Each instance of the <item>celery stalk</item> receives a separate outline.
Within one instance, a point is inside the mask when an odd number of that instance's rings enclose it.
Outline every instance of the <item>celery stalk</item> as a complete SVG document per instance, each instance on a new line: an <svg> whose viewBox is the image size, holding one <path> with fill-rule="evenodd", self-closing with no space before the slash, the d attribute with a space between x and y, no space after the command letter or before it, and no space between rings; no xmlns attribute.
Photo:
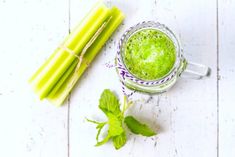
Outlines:
<svg viewBox="0 0 235 157"><path fill-rule="evenodd" d="M47 65L41 73L37 75L31 83L33 85L35 92L39 95L40 99L41 99L45 98L56 84L76 58L75 56L70 54L64 50L63 49L59 49L57 54L55 56ZM110 10L106 7L102 5L91 14L87 20L84 20L84 23L68 36L71 36L64 42L65 46L66 46L71 49L77 54L79 54L83 48L90 39L95 32L107 18L110 14Z"/></svg>
<svg viewBox="0 0 235 157"><path fill-rule="evenodd" d="M39 94L40 98L44 98L50 91L56 83L64 73L71 63L75 58L75 57L67 52L63 52L63 54L65 54L60 56L63 61L57 60L57 64L55 63L54 62L52 68L49 69L54 72L52 76L50 73L47 73L44 78L46 78L46 82L42 79L41 78L38 84L38 86L42 85L44 86L40 88L40 90ZM81 38L81 41L78 42L77 47L74 48L75 53L76 52L80 52L90 38L103 22L105 20L108 13L108 10L104 10L104 13L98 14L97 13L95 17L94 15L94 19L96 19L93 25L92 26L94 27L90 27L87 32L87 27L83 27L83 31L79 29L80 33L79 31L78 35L75 33L71 35L72 37L70 38L76 38L72 36L75 34L80 38ZM89 24L89 21L87 26L91 24L91 21ZM63 55L68 56L67 58ZM96 16L99 15L99 17ZM72 44L71 44L72 46L74 45Z"/></svg>
<svg viewBox="0 0 235 157"><path fill-rule="evenodd" d="M58 52L58 50L61 48L57 48L44 63L44 64L40 66L38 70L33 74L29 80L29 83L33 82L34 79L44 70L47 65L48 67L48 63L52 61L51 60L55 57ZM83 18L81 22L79 22L77 26L75 26L73 30L70 32L76 32L74 31L78 30L79 27L84 26L86 19L90 19L88 18L91 17L93 12L91 11L93 11L99 7L101 4L102 6L102 2L97 2L96 6L95 4L94 6L89 13L91 14L88 14ZM64 42L69 43L69 41L71 37L68 35L64 40L63 44L64 44L66 43ZM72 42L71 40L70 42Z"/></svg>
<svg viewBox="0 0 235 157"><path fill-rule="evenodd" d="M41 65L37 71L33 74L29 80L29 84L30 83L37 77L38 77L38 76L45 68L49 63L55 56L58 52L58 49L57 49L52 53L54 54L50 54L52 55L45 61L43 65Z"/></svg>
<svg viewBox="0 0 235 157"><path fill-rule="evenodd" d="M72 73L73 73L78 63L78 60L74 60L72 64L69 68L57 83L54 87L49 94L50 95L54 95L56 93L66 80L71 74Z"/></svg>
<svg viewBox="0 0 235 157"><path fill-rule="evenodd" d="M57 106L60 106L66 98L75 85L75 84L87 68L88 66L88 64L90 64L97 54L102 47L111 35L120 24L124 18L124 16L120 10L118 8L114 7L111 10L111 14L112 18L102 32L87 51L84 56L84 60L85 60L81 65L79 69L76 73L76 75L71 74L69 78L63 84L58 90L57 92L53 92L53 89L51 93L51 94L48 95L47 99L52 103Z"/></svg>

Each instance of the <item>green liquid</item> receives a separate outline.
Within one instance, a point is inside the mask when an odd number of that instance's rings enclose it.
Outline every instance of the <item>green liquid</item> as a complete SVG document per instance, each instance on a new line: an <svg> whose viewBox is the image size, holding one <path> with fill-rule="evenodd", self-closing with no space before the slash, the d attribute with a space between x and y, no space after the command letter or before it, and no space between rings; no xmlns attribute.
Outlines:
<svg viewBox="0 0 235 157"><path fill-rule="evenodd" d="M145 80L155 80L161 78L170 72L174 65L176 58L176 50L173 42L167 35L162 32L155 29L143 29L133 34L128 40L124 50L123 56L123 60L126 67L129 71L131 73L138 78Z"/></svg>

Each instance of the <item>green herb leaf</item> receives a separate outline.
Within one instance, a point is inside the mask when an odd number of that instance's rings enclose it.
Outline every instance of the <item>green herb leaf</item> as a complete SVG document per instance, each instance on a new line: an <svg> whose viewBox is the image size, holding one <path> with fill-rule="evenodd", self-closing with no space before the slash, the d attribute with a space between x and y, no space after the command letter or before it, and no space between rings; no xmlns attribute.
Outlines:
<svg viewBox="0 0 235 157"><path fill-rule="evenodd" d="M112 114L108 114L108 120L109 118L108 125L109 123L109 128L108 132L109 136L113 137L121 134L125 131L124 130L122 126L122 121L116 116Z"/></svg>
<svg viewBox="0 0 235 157"><path fill-rule="evenodd" d="M111 138L113 138L122 134L123 132L124 134L124 130L122 126L122 122L119 118L114 115L110 113L107 113L109 127L108 132L108 134L102 141L98 142L99 137L101 130L106 123L102 123L98 124L96 128L98 129L97 138L96 136L97 142L96 146L99 146L104 144Z"/></svg>
<svg viewBox="0 0 235 157"><path fill-rule="evenodd" d="M108 113L112 113L112 114L117 116L121 115L120 105L118 99L115 95L115 94L110 91L109 89L105 89L103 92L99 101L99 108L107 115Z"/></svg>
<svg viewBox="0 0 235 157"><path fill-rule="evenodd" d="M122 134L123 132L124 134L124 130L122 126L122 121L120 121L120 119L114 115L110 113L107 114L109 120L108 121L109 127L108 131L108 135L101 141L100 142L98 141L101 130L103 128L105 124L107 124L106 122L102 123L99 123L96 128L98 129L97 137L96 138L97 142L96 146L99 146L104 144L111 138L113 138ZM94 122L96 122L95 120Z"/></svg>
<svg viewBox="0 0 235 157"><path fill-rule="evenodd" d="M138 121L132 116L128 116L126 117L125 117L124 121L125 123L131 131L132 132L136 134L140 134L144 136L149 136L147 137L152 136L157 134L145 124L143 124Z"/></svg>
<svg viewBox="0 0 235 157"><path fill-rule="evenodd" d="M120 149L121 147L125 145L126 141L126 135L124 131L122 134L117 136L113 137L113 144L116 149Z"/></svg>

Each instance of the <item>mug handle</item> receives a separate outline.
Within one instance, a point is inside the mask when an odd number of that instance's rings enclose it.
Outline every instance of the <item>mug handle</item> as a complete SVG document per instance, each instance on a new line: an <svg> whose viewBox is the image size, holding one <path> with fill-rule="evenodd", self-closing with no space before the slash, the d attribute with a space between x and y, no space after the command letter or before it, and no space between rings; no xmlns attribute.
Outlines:
<svg viewBox="0 0 235 157"><path fill-rule="evenodd" d="M186 65L185 70L182 72L181 77L185 78L196 79L202 79L202 78L210 76L211 72L211 69L208 67L204 65L192 62L187 62Z"/></svg>

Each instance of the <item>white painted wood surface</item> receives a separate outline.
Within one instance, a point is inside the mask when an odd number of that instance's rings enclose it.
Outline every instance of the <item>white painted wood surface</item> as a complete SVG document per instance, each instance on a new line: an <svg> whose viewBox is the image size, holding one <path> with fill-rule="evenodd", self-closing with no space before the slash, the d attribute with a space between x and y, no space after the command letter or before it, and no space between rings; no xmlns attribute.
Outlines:
<svg viewBox="0 0 235 157"><path fill-rule="evenodd" d="M49 0L20 1L0 0L0 69L1 73L0 82L0 125L0 156L49 157L53 156L62 157L73 157L82 156L91 157L95 156L100 157L113 156L140 157L144 156L153 157L172 157L176 156L183 157L226 157L233 157L235 153L233 148L235 139L235 108L233 104L235 83L234 78L234 56L235 43L233 39L235 35L233 28L235 24L235 3L231 0L204 0L193 1L181 0L177 1L171 0L130 0L126 1L110 0L105 1L108 6L116 5L127 15L123 24L112 37L102 50L100 54L88 69L71 95L70 100L66 101L64 107L56 108L47 102L40 102L30 89L27 83L28 78L55 48L69 31L89 10L96 0L59 0L55 1ZM131 108L128 114L133 114L140 119L148 123L160 133L154 138L146 138L128 133L128 143L121 149L116 151L110 142L100 147L94 147L96 131L93 125L83 120L87 117L104 120L105 116L98 110L98 100L103 89L108 88L116 92L119 97L123 97L115 69L105 67L106 63L113 64L117 47L117 42L124 31L131 26L143 20L154 20L166 24L178 35L181 41L185 57L189 60L208 65L212 70L212 75L202 80L196 80L180 79L177 83L169 92L159 95L146 95L138 93L133 96L136 105Z"/></svg>
<svg viewBox="0 0 235 157"><path fill-rule="evenodd" d="M218 18L219 16L219 27L218 31L219 35L218 49L219 57L219 74L219 87L218 85L219 91L219 100L218 98L219 106L219 154L221 157L226 156L235 156L235 150L233 147L235 144L235 108L234 104L235 100L235 91L234 93L235 85L235 78L234 80L235 72L235 56L234 52L235 48L235 40L234 42L235 32L231 29L235 28L235 1L229 0L224 1L220 0L219 3Z"/></svg>
<svg viewBox="0 0 235 157"><path fill-rule="evenodd" d="M56 108L46 102L40 102L37 97L33 94L27 82L30 76L42 63L50 54L68 32L68 17L69 13L67 0L58 0L57 2L44 0L41 1L38 0L34 1L0 1L0 40L1 44L0 53L0 69L1 73L0 82L0 104L1 108L0 115L0 122L1 126L0 133L0 156L5 156L9 157L18 156L32 157L47 156L53 156L62 157L67 156L67 105L61 108Z"/></svg>

